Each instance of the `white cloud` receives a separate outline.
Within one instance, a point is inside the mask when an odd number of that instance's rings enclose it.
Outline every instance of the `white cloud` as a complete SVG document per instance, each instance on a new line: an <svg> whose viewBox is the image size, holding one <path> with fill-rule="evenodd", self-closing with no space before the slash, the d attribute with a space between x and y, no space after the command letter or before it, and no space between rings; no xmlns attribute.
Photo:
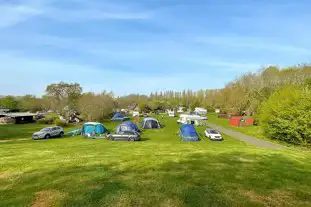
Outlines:
<svg viewBox="0 0 311 207"><path fill-rule="evenodd" d="M151 18L154 14L152 12L138 11L139 12L131 11L122 12L116 11L112 11L108 9L110 8L102 9L93 8L91 9L84 9L66 10L58 8L51 8L45 13L45 17L50 18L54 20L66 22L76 22L94 20L103 20L107 19L124 20L142 20Z"/></svg>
<svg viewBox="0 0 311 207"><path fill-rule="evenodd" d="M219 69L219 67L222 71L233 72L246 72L255 71L261 68L261 65L257 63L250 63L244 62L246 63L240 62L232 62L223 60L219 58L213 57L215 58L184 58L183 61L189 62L193 64L196 64L206 66L214 66Z"/></svg>
<svg viewBox="0 0 311 207"><path fill-rule="evenodd" d="M63 8L62 5L62 1L55 3L55 0L26 0L19 3L0 3L0 12L1 16L0 21L0 28L10 27L22 22L26 21L34 17L39 16L59 21L80 22L78 21L99 20L111 19L122 20L142 20L151 18L155 13L151 11L146 11L136 8L129 8L116 4L105 4L103 3L99 5L93 4L86 1L80 2L72 2L73 5L79 4L81 6L73 9Z"/></svg>
<svg viewBox="0 0 311 207"><path fill-rule="evenodd" d="M290 54L303 55L309 55L311 54L311 50L306 48L296 46L292 45L278 43L276 39L269 39L261 37L255 37L235 36L211 36L207 37L200 37L195 40L196 42L211 45L218 45L228 47L245 48L261 50L265 50Z"/></svg>
<svg viewBox="0 0 311 207"><path fill-rule="evenodd" d="M43 11L39 5L15 4L0 4L0 12L1 16L0 21L0 28L3 28L15 25L15 24L28 20L28 19L41 14L43 13Z"/></svg>

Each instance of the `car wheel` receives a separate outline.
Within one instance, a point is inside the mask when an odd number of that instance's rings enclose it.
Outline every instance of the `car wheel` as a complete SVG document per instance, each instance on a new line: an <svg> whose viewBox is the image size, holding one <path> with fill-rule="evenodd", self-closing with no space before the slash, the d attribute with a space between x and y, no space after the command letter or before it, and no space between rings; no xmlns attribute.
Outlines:
<svg viewBox="0 0 311 207"><path fill-rule="evenodd" d="M48 135L47 133L44 138L47 139L51 138L50 137L49 133Z"/></svg>
<svg viewBox="0 0 311 207"><path fill-rule="evenodd" d="M61 139L64 135L64 132L60 132L59 136Z"/></svg>
<svg viewBox="0 0 311 207"><path fill-rule="evenodd" d="M130 137L129 140L130 141L134 142L135 140L135 138L134 137Z"/></svg>

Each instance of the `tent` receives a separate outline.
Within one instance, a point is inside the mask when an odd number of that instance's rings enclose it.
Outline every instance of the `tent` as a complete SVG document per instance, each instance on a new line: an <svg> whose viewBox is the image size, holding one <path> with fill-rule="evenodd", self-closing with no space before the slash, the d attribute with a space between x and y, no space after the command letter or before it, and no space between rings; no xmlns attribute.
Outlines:
<svg viewBox="0 0 311 207"><path fill-rule="evenodd" d="M81 134L88 137L92 137L96 136L101 135L106 132L107 132L107 130L104 126L103 124L96 122L88 122L83 125Z"/></svg>
<svg viewBox="0 0 311 207"><path fill-rule="evenodd" d="M161 128L161 126L158 120L154 118L144 118L142 124L142 128L147 129L157 129Z"/></svg>
<svg viewBox="0 0 311 207"><path fill-rule="evenodd" d="M132 131L139 132L139 128L138 127L135 123L128 121L129 122L125 122L117 126L116 132L117 134L123 131L123 132L126 131Z"/></svg>
<svg viewBox="0 0 311 207"><path fill-rule="evenodd" d="M185 124L180 127L180 134L183 141L199 141L198 135L193 125L189 124Z"/></svg>
<svg viewBox="0 0 311 207"><path fill-rule="evenodd" d="M120 112L118 112L112 117L112 121L122 121L129 120L129 118L125 116Z"/></svg>

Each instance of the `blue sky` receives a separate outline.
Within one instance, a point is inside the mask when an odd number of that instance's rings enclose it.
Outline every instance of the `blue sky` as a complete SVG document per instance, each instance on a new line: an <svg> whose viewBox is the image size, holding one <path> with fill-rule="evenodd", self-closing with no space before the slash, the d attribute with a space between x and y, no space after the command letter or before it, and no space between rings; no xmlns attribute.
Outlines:
<svg viewBox="0 0 311 207"><path fill-rule="evenodd" d="M103 90L111 90L117 95L136 93L148 94L153 91L190 89L197 90L223 87L227 82L248 71L255 71L267 65L275 64L281 66L288 66L300 63L308 63L311 59L311 12L311 1L307 0L294 1L290 0L234 0L118 0L0 0L0 70L1 74L0 95L18 95L29 94L42 95L47 84L61 81L70 82L79 82L86 91L99 92Z"/></svg>

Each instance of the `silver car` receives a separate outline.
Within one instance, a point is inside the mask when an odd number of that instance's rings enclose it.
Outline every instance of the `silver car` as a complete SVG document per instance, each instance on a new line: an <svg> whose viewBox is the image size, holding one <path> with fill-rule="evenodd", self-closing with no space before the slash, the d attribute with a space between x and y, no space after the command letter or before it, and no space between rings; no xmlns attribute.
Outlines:
<svg viewBox="0 0 311 207"><path fill-rule="evenodd" d="M117 134L108 134L107 136L108 140L115 141L139 141L140 139L140 134L138 132L134 131L122 131Z"/></svg>
<svg viewBox="0 0 311 207"><path fill-rule="evenodd" d="M62 127L56 126L54 127L47 127L40 130L41 131L36 132L32 135L32 139L36 140L41 139L48 139L52 137L63 137L64 135L64 129Z"/></svg>

